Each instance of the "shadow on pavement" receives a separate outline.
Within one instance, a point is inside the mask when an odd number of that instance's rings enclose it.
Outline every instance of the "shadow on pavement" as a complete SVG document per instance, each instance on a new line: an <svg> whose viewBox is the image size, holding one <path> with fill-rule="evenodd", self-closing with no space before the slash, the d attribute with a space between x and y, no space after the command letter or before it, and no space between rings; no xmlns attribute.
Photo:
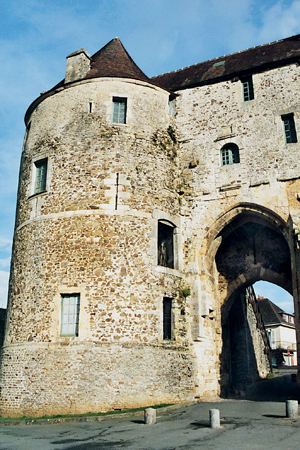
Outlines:
<svg viewBox="0 0 300 450"><path fill-rule="evenodd" d="M248 386L243 390L237 391L227 397L233 399L241 399L259 401L276 401L280 402L292 399L298 399L297 384L295 375L297 372L295 368L286 368L279 370L274 370L274 377L272 378L261 379Z"/></svg>

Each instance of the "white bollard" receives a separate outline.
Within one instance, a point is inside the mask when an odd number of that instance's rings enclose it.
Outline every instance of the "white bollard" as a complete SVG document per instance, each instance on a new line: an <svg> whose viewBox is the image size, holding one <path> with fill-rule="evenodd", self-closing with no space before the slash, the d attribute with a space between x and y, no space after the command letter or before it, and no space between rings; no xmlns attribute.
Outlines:
<svg viewBox="0 0 300 450"><path fill-rule="evenodd" d="M217 409L211 409L209 411L210 427L213 428L220 428L220 411Z"/></svg>
<svg viewBox="0 0 300 450"><path fill-rule="evenodd" d="M153 408L146 408L144 411L144 423L150 425L155 424L156 422L156 410Z"/></svg>
<svg viewBox="0 0 300 450"><path fill-rule="evenodd" d="M286 403L286 417L291 418L297 418L298 416L298 401L296 400L287 400Z"/></svg>

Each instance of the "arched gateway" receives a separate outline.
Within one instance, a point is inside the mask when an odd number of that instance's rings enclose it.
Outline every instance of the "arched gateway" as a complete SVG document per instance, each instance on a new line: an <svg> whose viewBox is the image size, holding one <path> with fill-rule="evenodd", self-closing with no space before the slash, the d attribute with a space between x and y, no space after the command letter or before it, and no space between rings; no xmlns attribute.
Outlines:
<svg viewBox="0 0 300 450"><path fill-rule="evenodd" d="M246 288L261 280L273 283L283 288L296 297L295 308L297 308L297 290L293 291L293 282L298 278L295 269L295 235L289 219L285 222L280 216L269 209L258 205L245 203L236 205L218 218L210 229L204 242L207 247L206 256L207 270L210 274L210 290L218 293L222 331L222 350L220 354L220 379L221 393L225 394L234 388L245 389L248 383L254 380L257 375L265 375L268 368L268 361L263 356L260 362L259 350L252 341L255 337L254 333L249 330L249 319L247 312ZM263 353L267 354L266 349L262 348ZM296 328L300 327L297 321ZM262 339L261 346L265 345Z"/></svg>
<svg viewBox="0 0 300 450"><path fill-rule="evenodd" d="M91 57L83 48L67 57L66 78L36 99L29 107L25 117L26 131L21 160L5 337L0 364L0 415L13 416L95 412L193 400L205 400L225 393L233 386L240 390L243 380L266 375L269 369L261 323L249 294L250 285L258 280L272 281L293 294L299 336L299 289L300 267L298 240L300 229L300 143L300 35L288 39L208 61L150 79L137 67L117 37Z"/></svg>

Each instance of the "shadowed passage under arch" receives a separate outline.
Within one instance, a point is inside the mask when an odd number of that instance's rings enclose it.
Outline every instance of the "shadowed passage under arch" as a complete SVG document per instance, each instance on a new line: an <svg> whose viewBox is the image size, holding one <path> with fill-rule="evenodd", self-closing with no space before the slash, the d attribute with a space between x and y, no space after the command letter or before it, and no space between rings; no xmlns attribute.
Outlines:
<svg viewBox="0 0 300 450"><path fill-rule="evenodd" d="M264 353L266 354L265 344L261 338L260 326L257 322L250 305L245 296L245 289L259 280L271 281L291 293L292 289L291 260L289 245L281 229L265 216L249 211L245 211L238 215L219 232L218 237L220 244L216 253L215 260L218 276L218 287L220 295L223 345L221 357L221 391L226 395L235 391L242 391L264 371Z"/></svg>

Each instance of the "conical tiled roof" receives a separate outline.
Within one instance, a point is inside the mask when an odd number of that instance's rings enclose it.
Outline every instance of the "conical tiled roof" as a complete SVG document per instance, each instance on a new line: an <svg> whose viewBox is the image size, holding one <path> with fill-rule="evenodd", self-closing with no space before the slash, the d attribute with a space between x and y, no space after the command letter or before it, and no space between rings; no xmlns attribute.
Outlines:
<svg viewBox="0 0 300 450"><path fill-rule="evenodd" d="M91 68L85 78L113 77L124 78L129 78L143 81L154 84L138 67L127 52L118 38L114 38L100 50L91 57Z"/></svg>

